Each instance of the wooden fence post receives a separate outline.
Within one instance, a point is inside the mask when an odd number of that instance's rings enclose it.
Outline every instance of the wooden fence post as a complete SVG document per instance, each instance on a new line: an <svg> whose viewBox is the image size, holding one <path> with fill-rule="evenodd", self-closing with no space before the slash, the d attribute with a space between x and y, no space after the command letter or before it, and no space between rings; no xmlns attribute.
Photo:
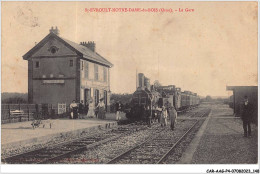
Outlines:
<svg viewBox="0 0 260 174"><path fill-rule="evenodd" d="M29 116L30 118L29 112L30 114L29 109L29 105L27 104L28 117L28 121L30 120Z"/></svg>
<svg viewBox="0 0 260 174"><path fill-rule="evenodd" d="M9 117L9 122L11 122L11 116L10 105L8 105L8 109Z"/></svg>
<svg viewBox="0 0 260 174"><path fill-rule="evenodd" d="M39 113L38 108L38 104L35 104L35 112L34 119L39 119Z"/></svg>
<svg viewBox="0 0 260 174"><path fill-rule="evenodd" d="M19 112L21 109L21 104L19 102Z"/></svg>

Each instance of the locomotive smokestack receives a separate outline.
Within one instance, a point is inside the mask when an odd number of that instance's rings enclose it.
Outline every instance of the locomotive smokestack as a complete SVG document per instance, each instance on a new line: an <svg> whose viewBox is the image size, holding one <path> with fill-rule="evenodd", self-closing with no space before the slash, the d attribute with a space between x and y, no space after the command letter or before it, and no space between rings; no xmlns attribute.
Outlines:
<svg viewBox="0 0 260 174"><path fill-rule="evenodd" d="M143 73L139 73L138 76L138 80L139 78L138 83L138 87L143 88L144 88L144 74Z"/></svg>
<svg viewBox="0 0 260 174"><path fill-rule="evenodd" d="M149 90L151 90L150 87L150 79L146 77L144 77L144 83L145 87Z"/></svg>

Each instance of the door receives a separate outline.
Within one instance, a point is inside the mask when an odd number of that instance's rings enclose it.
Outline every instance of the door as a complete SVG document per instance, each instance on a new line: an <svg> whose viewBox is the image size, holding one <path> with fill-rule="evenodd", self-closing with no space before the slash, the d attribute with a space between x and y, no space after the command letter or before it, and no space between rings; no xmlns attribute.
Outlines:
<svg viewBox="0 0 260 174"><path fill-rule="evenodd" d="M84 92L84 105L86 105L86 102L90 99L91 95L91 90L89 89L85 89Z"/></svg>

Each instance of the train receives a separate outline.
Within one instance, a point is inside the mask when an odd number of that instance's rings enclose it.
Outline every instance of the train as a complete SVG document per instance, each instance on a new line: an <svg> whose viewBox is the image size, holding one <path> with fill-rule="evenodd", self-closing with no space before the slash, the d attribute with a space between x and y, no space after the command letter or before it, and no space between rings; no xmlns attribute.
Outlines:
<svg viewBox="0 0 260 174"><path fill-rule="evenodd" d="M138 85L136 90L133 94L130 104L130 108L126 115L127 118L133 120L144 120L148 118L146 117L152 116L154 119L158 114L158 108L162 108L162 106L174 106L178 113L179 112L184 111L191 108L197 107L200 103L200 97L195 93L188 91L181 91L181 88L175 87L175 85L162 86L158 85L150 85L150 78L145 77L143 73L138 73Z"/></svg>

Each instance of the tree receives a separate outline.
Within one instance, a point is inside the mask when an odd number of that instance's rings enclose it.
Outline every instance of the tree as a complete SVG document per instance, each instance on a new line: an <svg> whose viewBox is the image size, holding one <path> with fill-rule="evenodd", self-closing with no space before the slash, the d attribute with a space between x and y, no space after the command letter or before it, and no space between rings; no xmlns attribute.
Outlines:
<svg viewBox="0 0 260 174"><path fill-rule="evenodd" d="M206 99L207 102L212 101L212 97L208 95L207 94Z"/></svg>

